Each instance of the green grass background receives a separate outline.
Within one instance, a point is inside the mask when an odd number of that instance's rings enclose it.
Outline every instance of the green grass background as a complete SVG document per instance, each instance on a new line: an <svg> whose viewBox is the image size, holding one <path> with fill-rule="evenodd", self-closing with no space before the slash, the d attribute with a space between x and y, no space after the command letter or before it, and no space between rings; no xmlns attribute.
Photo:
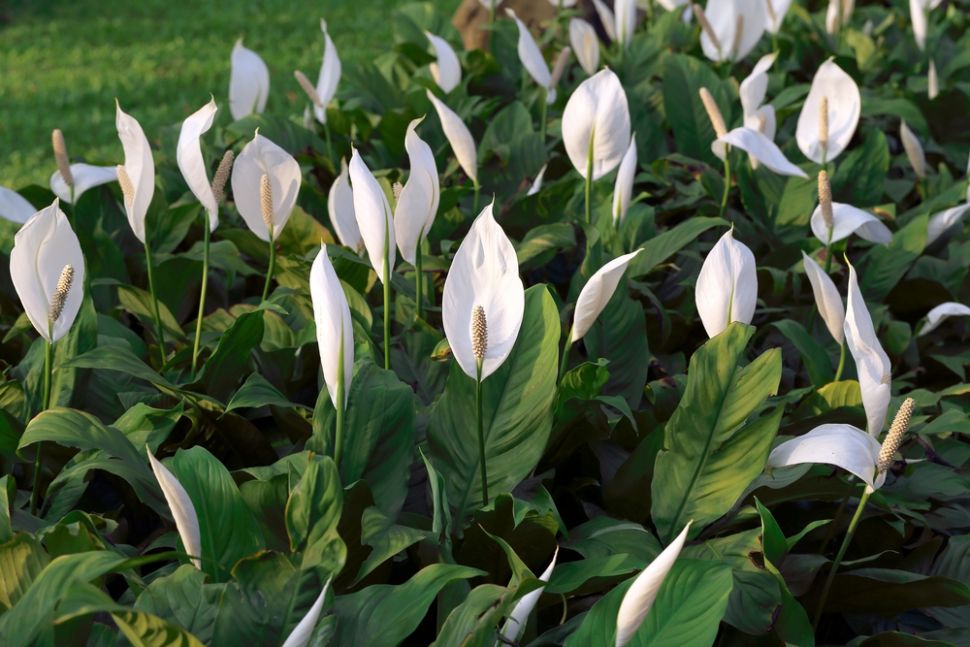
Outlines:
<svg viewBox="0 0 970 647"><path fill-rule="evenodd" d="M117 96L124 110L138 119L151 140L161 128L179 122L214 96L220 107L220 119L228 120L229 57L236 38L243 36L245 45L261 54L271 72L271 93L266 111L284 114L300 112L305 101L291 73L297 67L316 80L324 46L318 19L325 18L345 67L379 53L391 39L390 12L402 3L389 0L45 0L0 0L0 133L0 185L17 188L33 183L46 184L55 167L50 150L50 130L63 129L72 161L112 164L122 162L123 155L114 125L114 100ZM434 0L446 13L454 10L459 0Z"/></svg>

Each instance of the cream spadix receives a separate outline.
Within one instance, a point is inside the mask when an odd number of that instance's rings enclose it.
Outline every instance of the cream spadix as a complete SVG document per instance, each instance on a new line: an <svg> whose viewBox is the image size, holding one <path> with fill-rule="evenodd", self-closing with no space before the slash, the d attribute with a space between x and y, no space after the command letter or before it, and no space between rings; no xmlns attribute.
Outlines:
<svg viewBox="0 0 970 647"><path fill-rule="evenodd" d="M354 208L353 193L350 183L348 168L345 160L341 159L341 170L331 187L328 194L328 216L338 238L342 244L358 253L363 249L364 245L357 222Z"/></svg>
<svg viewBox="0 0 970 647"><path fill-rule="evenodd" d="M460 63L455 51L446 40L429 32L424 32L435 52L436 61L430 64L430 70L433 78L441 90L447 94L460 84L462 75Z"/></svg>
<svg viewBox="0 0 970 647"><path fill-rule="evenodd" d="M15 223L22 224L26 222L37 210L28 201L15 191L6 187L0 186L0 217Z"/></svg>
<svg viewBox="0 0 970 647"><path fill-rule="evenodd" d="M733 238L733 230L728 230L705 258L695 286L695 303L706 332L712 338L721 333L731 322L738 321L750 325L756 307L758 286L755 258L749 248Z"/></svg>
<svg viewBox="0 0 970 647"><path fill-rule="evenodd" d="M346 405L351 385L354 356L353 330L349 306L341 284L327 254L325 245L321 247L312 265L309 282L320 358L326 384L332 403L338 407L338 387L342 378L343 405Z"/></svg>
<svg viewBox="0 0 970 647"><path fill-rule="evenodd" d="M180 132L177 148L177 164L190 190L206 211L208 215L210 230L214 230L218 225L218 200L213 191L201 148L201 137L212 127L218 107L213 99L208 103L184 120Z"/></svg>
<svg viewBox="0 0 970 647"><path fill-rule="evenodd" d="M51 177L49 183L51 190L60 200L69 204L78 201L83 193L92 188L117 180L116 166L97 166L84 163L76 163L69 166L73 182L73 197L71 187L63 178L59 170L54 172Z"/></svg>
<svg viewBox="0 0 970 647"><path fill-rule="evenodd" d="M125 156L124 171L130 181L131 195L125 195L124 207L133 232L140 242L145 243L146 238L145 225L145 218L154 193L154 164L149 142L137 120L122 111L120 105L116 103L116 128L123 147Z"/></svg>
<svg viewBox="0 0 970 647"><path fill-rule="evenodd" d="M395 236L395 226L391 210L386 195L356 149L352 149L352 155L349 171L353 194L354 208L358 226L372 266L382 283L388 280L396 259Z"/></svg>
<svg viewBox="0 0 970 647"><path fill-rule="evenodd" d="M617 614L615 647L623 647L631 641L647 616L658 594L663 582L675 563L685 543L691 525L689 521L679 535L638 575L624 595Z"/></svg>
<svg viewBox="0 0 970 647"><path fill-rule="evenodd" d="M250 230L259 238L268 242L271 236L270 227L272 225L272 238L278 237L292 213L302 181L302 175L298 163L289 153L257 132L252 141L246 144L233 165L231 180L236 206ZM270 185L271 211L268 218L264 218L263 202L265 197L260 190L263 176L267 177Z"/></svg>
<svg viewBox="0 0 970 647"><path fill-rule="evenodd" d="M926 322L919 331L918 336L922 336L927 334L936 329L945 319L955 316L970 316L970 308L963 304L955 302L948 302L939 305L930 310L926 316Z"/></svg>
<svg viewBox="0 0 970 647"><path fill-rule="evenodd" d="M861 96L856 82L830 59L820 66L813 80L810 91L799 115L796 131L796 139L801 152L815 163L831 162L845 150L856 130L861 112Z"/></svg>
<svg viewBox="0 0 970 647"><path fill-rule="evenodd" d="M306 647L309 643L323 608L326 596L331 583L332 578L329 578L314 603L306 614L292 631L283 643L282 647Z"/></svg>
<svg viewBox="0 0 970 647"><path fill-rule="evenodd" d="M268 68L258 54L243 46L241 37L235 44L232 52L229 93L230 112L234 120L238 120L251 114L264 112L269 92L270 81Z"/></svg>
<svg viewBox="0 0 970 647"><path fill-rule="evenodd" d="M847 261L850 272L846 315L844 329L847 345L856 365L862 399L867 418L867 428L870 435L876 438L883 428L891 395L891 363L876 335L872 320L859 287L857 274L854 267Z"/></svg>
<svg viewBox="0 0 970 647"><path fill-rule="evenodd" d="M593 26L581 18L574 18L570 20L569 28L570 44L583 70L589 75L595 74L599 66L600 54L599 38Z"/></svg>
<svg viewBox="0 0 970 647"><path fill-rule="evenodd" d="M199 523L197 513L187 492L172 472L153 456L150 448L146 447L146 452L153 472L171 512L179 535L185 551L196 568L201 569L201 558L202 549Z"/></svg>
<svg viewBox="0 0 970 647"><path fill-rule="evenodd" d="M342 72L342 65L336 48L328 31L326 21L321 18L320 25L325 43L324 52L316 87L316 93L319 100L313 107L314 115L318 122L325 124L327 120L326 109L335 96Z"/></svg>
<svg viewBox="0 0 970 647"><path fill-rule="evenodd" d="M27 317L40 335L49 342L56 342L70 330L82 305L85 277L85 264L79 241L56 199L51 205L35 213L17 232L10 255L10 276Z"/></svg>
<svg viewBox="0 0 970 647"><path fill-rule="evenodd" d="M477 361L473 336L474 313L478 307L483 311L487 341L485 348L479 350L482 357L481 380L485 379L503 364L513 347L521 326L524 313L524 287L519 277L517 257L513 245L493 216L493 205L489 204L477 217L454 257L445 282L442 303L442 317L446 336L453 354L462 370L473 379L477 379Z"/></svg>
<svg viewBox="0 0 970 647"><path fill-rule="evenodd" d="M445 135L460 166L468 176L477 184L477 150L475 142L469 130L459 116L440 100L429 90L427 95L435 109Z"/></svg>
<svg viewBox="0 0 970 647"><path fill-rule="evenodd" d="M394 226L398 247L403 258L413 265L415 261L417 248L428 234L434 221L438 209L440 198L439 179L432 149L416 134L416 128L424 118L413 120L408 127L405 139L405 147L408 153L410 166L408 179L401 192L395 208L394 217Z"/></svg>
<svg viewBox="0 0 970 647"><path fill-rule="evenodd" d="M543 586L523 596L516 604L502 628L498 645L517 643L525 630L528 619L535 607L545 587ZM547 567L538 578L541 582L548 582L554 569L559 550L558 545L552 559Z"/></svg>
<svg viewBox="0 0 970 647"><path fill-rule="evenodd" d="M582 289L576 303L571 338L571 342L576 342L585 335L611 299L626 269L643 249L639 249L634 252L619 257L609 262L593 274Z"/></svg>
<svg viewBox="0 0 970 647"><path fill-rule="evenodd" d="M573 165L583 178L587 178L588 166L592 169L592 180L597 180L615 169L620 163L629 146L631 131L629 108L626 95L617 76L610 69L604 69L581 83L569 98L562 117L562 133L566 151Z"/></svg>

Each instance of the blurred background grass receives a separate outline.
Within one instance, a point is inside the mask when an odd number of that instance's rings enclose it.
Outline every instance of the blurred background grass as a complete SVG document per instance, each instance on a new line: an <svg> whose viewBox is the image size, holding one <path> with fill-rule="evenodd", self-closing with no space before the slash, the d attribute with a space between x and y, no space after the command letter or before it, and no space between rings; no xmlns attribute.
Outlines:
<svg viewBox="0 0 970 647"><path fill-rule="evenodd" d="M56 127L63 129L72 160L116 164L124 158L114 125L114 100L117 96L124 110L138 119L151 140L161 127L178 123L214 95L220 107L219 119L228 120L229 55L238 36L265 59L271 73L271 93L266 111L281 114L300 112L305 101L291 73L297 67L316 80L324 46L318 19L325 18L345 67L381 52L391 40L391 11L402 3L391 0L213 0L0 0L0 185L17 188L33 183L46 184L55 167L50 151L50 131ZM446 11L453 11L459 0L434 0Z"/></svg>

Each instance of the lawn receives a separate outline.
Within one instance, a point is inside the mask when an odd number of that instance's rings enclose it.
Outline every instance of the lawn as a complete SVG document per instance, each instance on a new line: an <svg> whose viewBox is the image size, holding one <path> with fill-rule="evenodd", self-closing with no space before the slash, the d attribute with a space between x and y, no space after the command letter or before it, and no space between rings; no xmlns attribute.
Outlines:
<svg viewBox="0 0 970 647"><path fill-rule="evenodd" d="M114 100L117 96L125 110L139 119L149 137L155 139L160 128L180 121L214 95L224 109L219 118L228 119L227 91L230 53L235 39L242 36L246 45L262 55L271 72L271 94L266 111L279 114L295 113L289 105L305 101L291 73L298 67L315 79L324 46L317 21L323 16L330 25L333 38L345 65L378 54L391 33L387 14L396 3L392 0L329 0L323 3L304 0L221 0L212 3L181 0L80 0L46 0L42 3L18 0L9 3L5 22L0 29L0 151L0 185L16 188L33 183L45 184L55 166L50 153L50 130L63 129L72 158L102 163L120 162L123 157L114 124ZM456 5L455 0L445 0L442 5Z"/></svg>

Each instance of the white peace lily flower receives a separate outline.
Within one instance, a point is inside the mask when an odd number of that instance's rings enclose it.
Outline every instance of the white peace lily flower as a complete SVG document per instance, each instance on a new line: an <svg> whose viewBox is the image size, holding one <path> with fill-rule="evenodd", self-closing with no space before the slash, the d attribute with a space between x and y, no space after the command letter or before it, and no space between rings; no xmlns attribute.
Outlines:
<svg viewBox="0 0 970 647"><path fill-rule="evenodd" d="M792 3L792 0L764 0L767 17L767 29L770 33L775 34L779 32L785 17Z"/></svg>
<svg viewBox="0 0 970 647"><path fill-rule="evenodd" d="M336 408L342 390L343 405L346 405L353 374L354 353L353 330L349 307L344 291L327 254L326 247L322 245L312 265L309 282L320 358L326 384L332 402Z"/></svg>
<svg viewBox="0 0 970 647"><path fill-rule="evenodd" d="M853 234L873 243L888 245L892 240L892 233L875 215L847 204L833 202L833 227L831 233L826 225L823 217L821 205L817 206L811 217L811 228L818 240L827 245L840 241Z"/></svg>
<svg viewBox="0 0 970 647"><path fill-rule="evenodd" d="M837 343L842 344L844 340L844 331L845 311L841 295L831 278L824 271L810 256L802 252L805 271L809 279L818 310L828 330Z"/></svg>
<svg viewBox="0 0 970 647"><path fill-rule="evenodd" d="M193 504L187 492L172 472L153 456L150 448L146 446L146 452L153 472L170 509L185 550L194 566L201 571L201 562L200 557L202 552L200 531L198 517Z"/></svg>
<svg viewBox="0 0 970 647"><path fill-rule="evenodd" d="M331 583L331 577L325 584L321 592L307 613L292 631L284 642L282 647L306 647L309 643L321 613L326 596Z"/></svg>
<svg viewBox="0 0 970 647"><path fill-rule="evenodd" d="M425 34L435 51L437 61L430 64L430 70L433 78L441 90L447 94L460 84L462 76L462 72L459 60L454 50L445 39L426 31Z"/></svg>
<svg viewBox="0 0 970 647"><path fill-rule="evenodd" d="M145 218L154 193L155 169L149 142L137 120L122 111L120 105L116 101L116 128L125 153L125 171L131 183L132 196L125 195L124 207L133 232L140 242L145 243L146 236L145 227Z"/></svg>
<svg viewBox="0 0 970 647"><path fill-rule="evenodd" d="M523 66L538 85L547 91L547 103L553 103L555 99L555 91L552 87L551 73L542 53L527 26L520 20L512 9L507 9L505 13L516 22L519 34L517 48L519 58Z"/></svg>
<svg viewBox="0 0 970 647"><path fill-rule="evenodd" d="M926 178L926 162L924 150L919 140L906 123L904 119L900 123L900 137L907 157L916 175L920 179Z"/></svg>
<svg viewBox="0 0 970 647"><path fill-rule="evenodd" d="M354 208L353 193L350 183L348 168L345 160L341 158L341 169L340 173L331 186L328 196L328 214L333 227L341 244L359 253L364 245L357 222Z"/></svg>
<svg viewBox="0 0 970 647"><path fill-rule="evenodd" d="M430 90L426 92L437 113L444 133L460 166L467 175L477 185L477 150L475 142L470 132L459 116L440 100L430 91Z"/></svg>
<svg viewBox="0 0 970 647"><path fill-rule="evenodd" d="M10 253L10 276L17 294L28 318L41 337L52 343L63 337L71 328L82 304L85 274L85 263L79 242L66 216L59 208L59 202L56 198L51 205L33 214L15 235L13 248ZM66 286L61 279L65 272L69 274Z"/></svg>
<svg viewBox="0 0 970 647"><path fill-rule="evenodd" d="M500 634L500 639L497 645L510 644L516 644L525 630L528 619L535 607L545 587L543 586L525 595L518 601L504 624ZM541 582L548 582L555 566L559 550L557 546L552 559L548 566L538 578Z"/></svg>
<svg viewBox="0 0 970 647"><path fill-rule="evenodd" d="M593 274L582 289L576 303L570 342L574 343L582 338L588 331L611 299L624 273L629 265L643 249L637 249L636 251L619 257L609 262Z"/></svg>
<svg viewBox="0 0 970 647"><path fill-rule="evenodd" d="M733 230L728 230L705 258L695 286L695 304L707 334L712 338L721 333L731 322L738 321L750 325L756 307L758 286L755 258L749 248L733 238Z"/></svg>
<svg viewBox="0 0 970 647"><path fill-rule="evenodd" d="M616 179L613 197L612 213L614 226L618 226L625 218L632 200L633 188L637 167L637 160L636 137L634 133L631 137L629 146L620 164Z"/></svg>
<svg viewBox="0 0 970 647"><path fill-rule="evenodd" d="M930 310L926 316L926 322L920 330L917 336L922 336L927 334L934 330L946 319L953 316L970 316L970 308L963 304L955 302L948 302L939 305Z"/></svg>
<svg viewBox="0 0 970 647"><path fill-rule="evenodd" d="M583 178L587 178L588 166L593 170L591 180L595 181L612 171L619 165L628 148L631 135L630 114L626 95L618 78L607 67L581 83L568 100L562 118L562 129L565 148L571 162Z"/></svg>
<svg viewBox="0 0 970 647"><path fill-rule="evenodd" d="M117 180L117 171L116 166L97 166L84 163L69 164L74 183L73 199L75 203L86 190ZM59 171L55 171L50 178L50 188L61 201L71 204L72 195L71 188L64 180Z"/></svg>
<svg viewBox="0 0 970 647"><path fill-rule="evenodd" d="M834 34L838 32L841 27L848 24L854 11L855 0L830 0L826 12L826 29L829 34Z"/></svg>
<svg viewBox="0 0 970 647"><path fill-rule="evenodd" d="M543 165L539 172L535 178L530 188L527 193L527 197L528 196L536 195L541 189L543 184L544 178L545 173L548 165Z"/></svg>
<svg viewBox="0 0 970 647"><path fill-rule="evenodd" d="M808 178L807 174L788 160L774 142L764 134L751 128L741 127L733 130L716 140L712 144L712 151L717 155L719 150L718 144L726 144L745 151L752 157L774 172L781 175Z"/></svg>
<svg viewBox="0 0 970 647"><path fill-rule="evenodd" d="M432 149L414 131L424 118L412 120L408 127L405 139L405 147L409 155L410 170L407 181L400 193L394 213L394 229L396 234L397 244L403 258L410 264L415 265L416 251L432 227L439 206L440 194L438 174Z"/></svg>
<svg viewBox="0 0 970 647"><path fill-rule="evenodd" d="M814 78L808 95L799 116L796 131L796 138L800 149L804 155L816 163L831 162L845 150L856 130L861 112L861 96L856 82L830 59L821 65ZM820 113L824 103L827 107L825 128ZM827 138L821 142L822 131L827 129Z"/></svg>
<svg viewBox="0 0 970 647"><path fill-rule="evenodd" d="M685 543L692 522L688 522L681 532L636 578L624 595L617 614L615 647L623 647L629 643L639 629L650 610L666 577L676 561Z"/></svg>
<svg viewBox="0 0 970 647"><path fill-rule="evenodd" d="M604 30L609 38L614 41L618 39L615 26L616 19L611 8L601 0L593 0L594 7L597 13Z"/></svg>
<svg viewBox="0 0 970 647"><path fill-rule="evenodd" d="M372 266L382 283L388 280L396 260L395 229L392 212L385 194L380 185L359 154L356 148L352 148L352 156L349 168L353 197L355 214L358 226Z"/></svg>
<svg viewBox="0 0 970 647"><path fill-rule="evenodd" d="M878 489L884 484L886 472L878 472L877 467L881 444L875 437L851 425L845 424L825 424L815 428L803 435L780 444L770 453L767 464L768 470L803 464L826 464L839 467L858 477L874 490Z"/></svg>
<svg viewBox="0 0 970 647"><path fill-rule="evenodd" d="M264 220L260 193L261 177L266 174L270 182L272 201L272 238L276 238L283 229L294 208L301 184L302 176L298 163L288 152L261 135L257 131L252 141L247 144L235 160L232 171L231 182L236 206L250 230L262 240L270 242L270 229Z"/></svg>
<svg viewBox="0 0 970 647"><path fill-rule="evenodd" d="M238 120L255 113L259 114L264 111L269 92L270 81L268 68L261 58L255 52L244 47L240 38L234 46L231 57L231 67L229 92L230 112L234 120Z"/></svg>
<svg viewBox="0 0 970 647"><path fill-rule="evenodd" d="M452 352L463 371L473 379L477 379L476 358L472 335L473 313L477 307L482 307L487 327L487 342L482 363L481 380L485 379L503 364L514 346L524 316L524 288L519 275L517 258L514 247L493 216L493 204L489 204L478 216L457 251L445 281L442 304L442 317L446 336Z"/></svg>
<svg viewBox="0 0 970 647"><path fill-rule="evenodd" d="M0 186L0 217L15 223L23 224L37 211L28 201L15 191L6 187Z"/></svg>
<svg viewBox="0 0 970 647"><path fill-rule="evenodd" d="M320 104L313 107L314 115L318 122L325 125L327 118L326 109L335 96L342 72L342 65L336 48L329 34L325 20L321 19L320 25L325 41L325 46L320 70L316 87L316 91Z"/></svg>
<svg viewBox="0 0 970 647"><path fill-rule="evenodd" d="M742 82L739 89L739 93L742 106L745 125L751 127L750 119L756 116L757 112L764 102L766 95L769 78L767 74L777 58L777 51L760 58L751 73Z"/></svg>
<svg viewBox="0 0 970 647"><path fill-rule="evenodd" d="M571 46L581 66L588 75L594 75L599 67L600 53L599 38L593 26L581 18L574 18L570 20L569 33Z"/></svg>
<svg viewBox="0 0 970 647"><path fill-rule="evenodd" d="M215 115L218 109L213 98L204 106L184 120L180 132L177 148L177 164L190 190L207 212L211 231L218 226L218 207L201 149L201 136L209 130L213 124Z"/></svg>
<svg viewBox="0 0 970 647"><path fill-rule="evenodd" d="M637 25L637 7L636 0L614 0L614 10L615 26L614 30L616 40L624 46L626 46L632 41Z"/></svg>
<svg viewBox="0 0 970 647"><path fill-rule="evenodd" d="M844 329L847 345L856 365L862 398L867 417L867 430L872 437L878 436L884 426L891 394L891 364L876 335L872 321L859 287L855 268L847 262L850 271L847 308Z"/></svg>
<svg viewBox="0 0 970 647"><path fill-rule="evenodd" d="M928 226L927 240L926 245L928 246L940 238L946 230L960 222L968 210L970 210L970 202L968 202L945 210L935 214L931 217Z"/></svg>
<svg viewBox="0 0 970 647"><path fill-rule="evenodd" d="M762 0L710 0L704 11L704 15L717 40L713 39L706 29L701 30L701 44L704 55L714 62L730 61L739 61L745 58L757 44L766 29L766 10Z"/></svg>

